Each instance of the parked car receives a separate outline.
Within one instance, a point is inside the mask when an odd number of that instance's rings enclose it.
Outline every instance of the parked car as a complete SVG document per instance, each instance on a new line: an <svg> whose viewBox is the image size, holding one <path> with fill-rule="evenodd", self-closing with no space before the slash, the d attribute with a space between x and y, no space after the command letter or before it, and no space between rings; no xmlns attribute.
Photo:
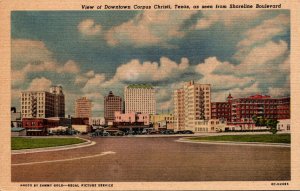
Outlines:
<svg viewBox="0 0 300 191"><path fill-rule="evenodd" d="M185 130L183 134L194 134L194 132L190 130Z"/></svg>
<svg viewBox="0 0 300 191"><path fill-rule="evenodd" d="M102 134L102 136L110 136L110 134L106 131L105 130Z"/></svg>
<svg viewBox="0 0 300 191"><path fill-rule="evenodd" d="M184 131L176 131L175 134L184 134Z"/></svg>
<svg viewBox="0 0 300 191"><path fill-rule="evenodd" d="M160 132L156 130L152 130L148 133L151 134L159 134Z"/></svg>
<svg viewBox="0 0 300 191"><path fill-rule="evenodd" d="M168 129L170 130L165 130L164 134L175 134L174 130L172 130Z"/></svg>
<svg viewBox="0 0 300 191"><path fill-rule="evenodd" d="M114 133L114 136L123 136L124 134L124 132L122 131L118 131Z"/></svg>

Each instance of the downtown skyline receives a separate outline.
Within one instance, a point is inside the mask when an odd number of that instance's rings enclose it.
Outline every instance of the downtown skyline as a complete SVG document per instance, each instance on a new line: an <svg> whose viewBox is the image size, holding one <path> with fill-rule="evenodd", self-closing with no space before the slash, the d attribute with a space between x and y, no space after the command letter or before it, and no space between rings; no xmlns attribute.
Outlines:
<svg viewBox="0 0 300 191"><path fill-rule="evenodd" d="M99 116L103 111L104 96L113 91L116 95L123 96L124 87L130 84L144 83L153 85L156 89L157 111L165 110L172 110L172 90L182 86L184 82L191 80L212 85L212 101L224 101L226 95L230 92L237 97L260 93L270 95L274 97L290 96L290 65L289 61L290 47L290 15L288 10L274 10L272 11L106 11L89 12L73 11L36 11L32 12L18 11L12 12L12 106L20 107L19 96L21 91L32 90L46 90L53 85L59 85L63 86L66 99L66 114L72 114L74 109L74 101L80 97L88 97L93 103L93 116Z"/></svg>

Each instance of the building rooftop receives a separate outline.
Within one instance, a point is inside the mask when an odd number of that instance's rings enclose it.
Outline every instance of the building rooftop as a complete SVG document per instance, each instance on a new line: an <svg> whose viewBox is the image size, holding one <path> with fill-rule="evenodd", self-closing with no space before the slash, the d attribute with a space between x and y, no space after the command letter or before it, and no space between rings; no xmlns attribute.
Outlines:
<svg viewBox="0 0 300 191"><path fill-rule="evenodd" d="M153 89L153 86L149 84L132 84L126 87L129 88L138 88L149 89Z"/></svg>

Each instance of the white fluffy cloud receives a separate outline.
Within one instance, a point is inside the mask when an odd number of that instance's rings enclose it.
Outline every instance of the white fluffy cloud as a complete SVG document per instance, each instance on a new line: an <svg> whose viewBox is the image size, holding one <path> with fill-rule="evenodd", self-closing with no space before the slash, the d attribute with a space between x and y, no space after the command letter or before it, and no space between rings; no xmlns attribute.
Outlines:
<svg viewBox="0 0 300 191"><path fill-rule="evenodd" d="M103 74L97 74L92 78L90 78L82 89L83 92L88 93L94 92L100 90L100 88L102 84L103 82L104 84L105 79L105 75Z"/></svg>
<svg viewBox="0 0 300 191"><path fill-rule="evenodd" d="M212 57L205 59L204 63L200 63L195 67L195 71L204 76L198 81L201 83L205 83L212 84L214 90L223 89L229 89L239 87L239 88L243 88L248 86L252 84L255 79L250 77L239 77L232 74L216 74L216 70L217 71L221 68L225 68L225 67L234 69L233 68L235 67L233 65L227 62L220 62L216 57Z"/></svg>
<svg viewBox="0 0 300 191"><path fill-rule="evenodd" d="M238 47L246 46L250 46L257 43L261 43L267 41L265 40L270 40L275 36L282 35L286 34L289 28L290 24L290 17L285 14L281 14L273 18L266 20L265 20L259 25L246 31L245 34L245 39L244 39L238 43Z"/></svg>
<svg viewBox="0 0 300 191"><path fill-rule="evenodd" d="M156 45L160 42L160 45L166 45L169 40L173 38L180 38L184 36L185 32L181 30L182 24L194 14L197 13L194 11L145 11L139 14L134 18L118 26L113 27L107 32L106 37L108 44L112 46L120 44L130 44L136 46L141 46Z"/></svg>
<svg viewBox="0 0 300 191"><path fill-rule="evenodd" d="M100 24L96 24L94 20L92 19L87 19L82 21L81 21L77 27L80 33L87 36L91 36L98 35L100 32L101 34L101 28L102 28Z"/></svg>
<svg viewBox="0 0 300 191"><path fill-rule="evenodd" d="M36 63L34 64L30 63L26 65L22 68L17 70L15 69L12 70L12 80L13 86L16 86L21 84L24 83L25 80L28 74L32 73L43 72L52 72L60 74L61 73L66 73L75 74L79 73L80 70L79 67L77 63L71 60L70 60L65 63L65 64L61 66L57 63L53 61L42 62Z"/></svg>
<svg viewBox="0 0 300 191"><path fill-rule="evenodd" d="M262 11L235 11L229 10L231 11L202 11L202 16L195 25L195 29L206 29L217 23L221 23L225 25L226 26L230 26L236 24L240 24L238 23L243 22L246 20L251 20L256 18L262 14Z"/></svg>
<svg viewBox="0 0 300 191"><path fill-rule="evenodd" d="M49 91L50 88L52 84L52 81L44 77L40 77L42 78L36 78L32 80L28 88L26 89L29 91Z"/></svg>
<svg viewBox="0 0 300 191"><path fill-rule="evenodd" d="M138 60L136 59L132 60L129 62L118 67L115 74L114 79L116 79L120 81L129 81L133 82L140 81L161 81L170 78L175 78L177 77L186 70L189 66L189 62L187 58L182 58L180 63L178 64L175 62L166 57L162 57L160 60L160 63L147 61L142 63Z"/></svg>
<svg viewBox="0 0 300 191"><path fill-rule="evenodd" d="M266 73L266 71L270 72L279 69L275 66L278 66L278 60L283 57L288 53L288 46L286 42L281 40L282 41L276 42L270 41L260 46L254 47L243 59L238 67L240 72L240 74L252 74L254 75L259 73L262 74Z"/></svg>
<svg viewBox="0 0 300 191"><path fill-rule="evenodd" d="M44 42L40 41L23 39L12 39L11 44L12 56L12 66L13 70L15 68L19 69L23 67L24 67L25 64L30 63L37 64L42 61L48 61L52 60L52 52L48 50Z"/></svg>

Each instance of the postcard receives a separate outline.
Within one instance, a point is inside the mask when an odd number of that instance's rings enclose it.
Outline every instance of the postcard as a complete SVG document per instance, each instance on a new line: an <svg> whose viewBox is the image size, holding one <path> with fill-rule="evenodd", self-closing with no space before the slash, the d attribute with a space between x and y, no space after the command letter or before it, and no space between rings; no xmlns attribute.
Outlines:
<svg viewBox="0 0 300 191"><path fill-rule="evenodd" d="M215 190L300 190L299 137L299 124L298 113L300 80L298 59L299 35L299 3L295 1L165 1L79 1L13 1L0 1L1 30L0 35L1 75L1 110L0 117L2 121L0 191L14 190Z"/></svg>

